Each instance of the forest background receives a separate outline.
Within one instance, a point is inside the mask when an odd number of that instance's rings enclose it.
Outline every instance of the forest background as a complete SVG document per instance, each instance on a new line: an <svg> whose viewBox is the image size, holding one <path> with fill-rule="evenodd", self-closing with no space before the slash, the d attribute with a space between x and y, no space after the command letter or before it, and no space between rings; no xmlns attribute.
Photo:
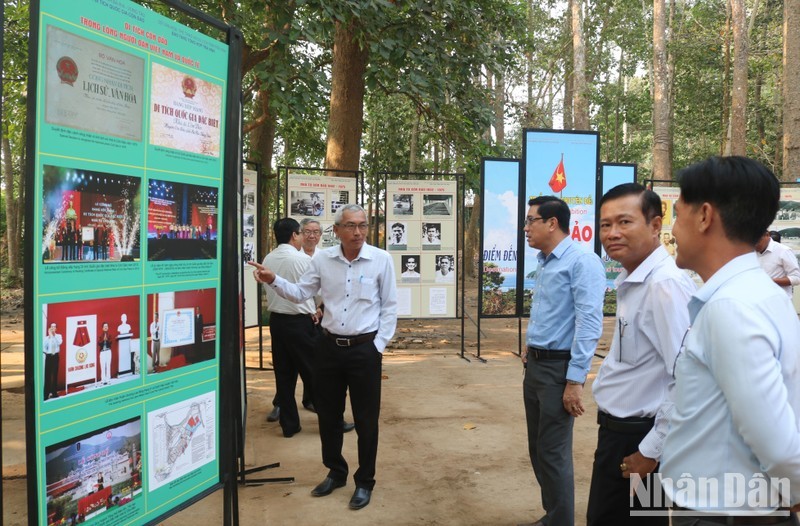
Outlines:
<svg viewBox="0 0 800 526"><path fill-rule="evenodd" d="M746 155L762 161L786 182L800 179L800 0L189 0L187 4L241 29L245 42L242 60L244 158L263 165L262 206L268 206L277 186L277 165L363 170L368 185L374 185L379 172L462 172L477 211L481 156L520 157L522 128L590 129L600 133L600 156L602 161L636 163L640 180L671 180L679 168L711 155ZM3 289L22 283L26 166L29 0L4 0L2 10L2 177L0 184L0 259ZM478 214L470 214L466 234L465 261L474 261L480 240ZM200 23L158 1L139 0L141 4L205 32ZM371 217L377 209L372 202L367 203Z"/></svg>

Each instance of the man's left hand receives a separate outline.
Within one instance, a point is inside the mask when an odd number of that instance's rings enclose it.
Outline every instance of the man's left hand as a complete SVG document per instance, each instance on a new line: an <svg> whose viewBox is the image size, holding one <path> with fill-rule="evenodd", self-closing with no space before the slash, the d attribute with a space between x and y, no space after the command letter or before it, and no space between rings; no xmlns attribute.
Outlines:
<svg viewBox="0 0 800 526"><path fill-rule="evenodd" d="M564 408L568 413L575 417L577 417L583 414L585 410L581 400L583 389L583 384L572 384L568 383L564 390L562 401Z"/></svg>
<svg viewBox="0 0 800 526"><path fill-rule="evenodd" d="M658 463L657 460L643 456L638 450L636 452L624 458L622 461L621 467L626 467L626 470L621 470L623 478L630 478L632 474L637 473L641 478L645 478L647 474L649 474L653 472Z"/></svg>

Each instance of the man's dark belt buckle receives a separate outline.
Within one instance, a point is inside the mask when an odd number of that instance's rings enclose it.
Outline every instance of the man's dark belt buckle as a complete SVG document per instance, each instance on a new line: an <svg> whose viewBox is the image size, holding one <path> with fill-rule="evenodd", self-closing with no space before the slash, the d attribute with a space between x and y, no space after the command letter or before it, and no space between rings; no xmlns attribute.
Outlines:
<svg viewBox="0 0 800 526"><path fill-rule="evenodd" d="M349 347L353 344L351 344L352 339L348 338L341 338L337 337L334 341L337 346L342 347Z"/></svg>

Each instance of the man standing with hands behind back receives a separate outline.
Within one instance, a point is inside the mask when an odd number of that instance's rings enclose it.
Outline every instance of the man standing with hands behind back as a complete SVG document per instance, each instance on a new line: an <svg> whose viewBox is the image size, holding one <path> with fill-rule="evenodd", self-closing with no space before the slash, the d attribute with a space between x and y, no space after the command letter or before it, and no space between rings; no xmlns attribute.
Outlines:
<svg viewBox="0 0 800 526"><path fill-rule="evenodd" d="M369 227L365 210L354 203L339 207L334 217L334 232L342 244L324 250L312 259L308 270L296 284L288 282L263 265L252 263L256 280L272 287L277 294L294 302L302 302L319 294L326 308L321 323L324 335L314 357L314 387L324 465L329 469L328 476L311 491L313 496L325 496L346 484L349 466L342 455L343 434L342 423L346 393L349 388L358 441L358 469L354 475L356 489L349 503L350 509L360 509L369 504L375 483L375 466L377 454L380 406L382 353L395 331L397 319L397 306L395 276L392 258L387 252L367 244L366 239Z"/></svg>
<svg viewBox="0 0 800 526"><path fill-rule="evenodd" d="M528 447L533 470L541 488L541 496L546 515L531 525L536 526L572 526L574 522L574 484L572 450L573 419L583 414L582 391L596 346L602 332L602 309L605 287L605 272L602 262L596 254L585 251L567 235L571 211L564 201L553 196L541 196L530 200L524 230L528 245L539 250L535 284L526 339L527 351L521 356L525 367L523 389L528 435Z"/></svg>
<svg viewBox="0 0 800 526"><path fill-rule="evenodd" d="M687 304L696 287L686 273L679 269L659 238L662 225L662 202L657 194L636 183L627 183L612 188L600 200L600 239L608 255L622 265L624 270L617 279L617 321L610 349L592 385L598 408L598 439L593 468L587 514L587 526L666 526L669 522L666 513L662 516L631 516L631 491L630 476L635 473L643 479L655 470L660 458L672 408L668 393L674 383L672 370L683 336L689 325ZM642 509L637 498L635 508Z"/></svg>

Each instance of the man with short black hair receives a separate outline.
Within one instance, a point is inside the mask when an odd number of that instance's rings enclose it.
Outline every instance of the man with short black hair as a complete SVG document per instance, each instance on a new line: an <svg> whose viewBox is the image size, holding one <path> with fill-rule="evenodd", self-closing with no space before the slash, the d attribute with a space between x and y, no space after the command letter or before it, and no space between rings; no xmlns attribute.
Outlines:
<svg viewBox="0 0 800 526"><path fill-rule="evenodd" d="M786 295L760 268L753 248L778 211L780 190L777 179L763 164L744 157L714 157L684 169L679 175L680 195L673 233L679 246L677 266L696 271L705 283L691 298L688 308L691 324L674 367L674 407L662 457L663 488L674 505L673 526L728 524L798 524L787 508L800 509L800 323ZM765 488L753 499L753 485ZM690 485L698 491L686 491Z"/></svg>
<svg viewBox="0 0 800 526"><path fill-rule="evenodd" d="M602 262L596 254L584 250L568 236L570 210L565 202L553 196L541 196L530 200L524 230L529 246L539 250L537 267L526 340L528 350L521 355L525 369L523 389L528 435L529 454L534 472L541 489L542 502L546 515L532 524L536 526L570 526L574 524L574 485L572 451L573 420L585 412L581 396L597 342L602 332L602 310L605 287L605 272Z"/></svg>
<svg viewBox="0 0 800 526"><path fill-rule="evenodd" d="M793 297L793 287L800 285L800 266L797 258L790 248L780 243L773 240L770 232L765 231L757 243L755 248L759 263L762 268L773 281L776 284L782 288L790 299Z"/></svg>
<svg viewBox="0 0 800 526"><path fill-rule="evenodd" d="M632 509L642 511L642 504L636 497L631 507L631 487L628 479L634 474L644 479L648 487L654 487L646 477L656 469L662 450L672 406L668 392L674 383L672 369L684 333L689 326L687 304L695 288L693 281L676 264L659 239L662 223L663 203L657 194L633 182L612 187L600 200L600 239L609 257L619 262L625 270L616 278L617 302L617 321L611 345L592 386L598 409L598 440L594 460L587 512L587 526L667 526L666 512L663 516L631 516Z"/></svg>
<svg viewBox="0 0 800 526"><path fill-rule="evenodd" d="M272 341L272 355L277 393L276 397L280 423L284 436L289 438L301 430L295 395L298 374L304 379L304 383L311 383L312 373L311 364L316 343L316 332L314 320L316 306L313 299L297 303L282 298L270 287L265 287L270 318L269 322ZM274 223L273 230L278 246L264 258L263 264L275 269L291 282L297 282L310 266L311 259L301 249L302 240L299 222L291 218L282 218Z"/></svg>

